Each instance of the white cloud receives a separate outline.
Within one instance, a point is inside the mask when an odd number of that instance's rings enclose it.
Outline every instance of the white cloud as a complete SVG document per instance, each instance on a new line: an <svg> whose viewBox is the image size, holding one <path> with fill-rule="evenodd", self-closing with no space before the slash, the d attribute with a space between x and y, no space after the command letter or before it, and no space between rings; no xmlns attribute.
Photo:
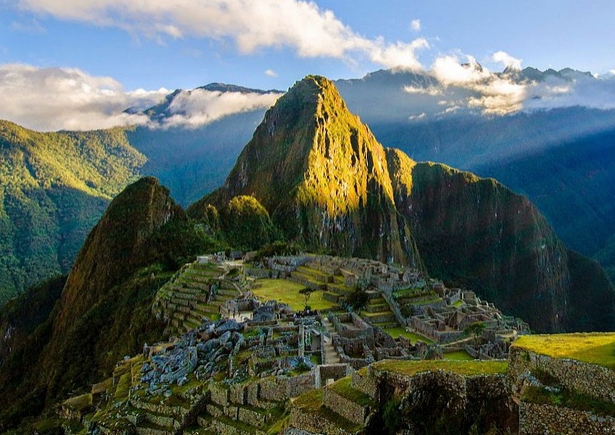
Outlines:
<svg viewBox="0 0 615 435"><path fill-rule="evenodd" d="M513 57L507 53L503 51L499 51L493 54L492 59L495 62L503 64L506 67L511 68L517 70L521 70L522 60Z"/></svg>
<svg viewBox="0 0 615 435"><path fill-rule="evenodd" d="M270 77L277 77L278 75L275 71L271 69L267 69L264 74Z"/></svg>
<svg viewBox="0 0 615 435"><path fill-rule="evenodd" d="M203 89L197 89L190 91L181 91L173 100L169 107L171 116L163 120L161 127L165 128L172 127L180 127L195 128L205 125L230 114L249 111L264 108L270 108L282 94L276 93L265 93L267 94L211 91Z"/></svg>
<svg viewBox="0 0 615 435"><path fill-rule="evenodd" d="M3 103L0 107L0 119L6 119L32 129L40 131L105 129L118 126L139 125L158 127L184 126L194 128L207 124L230 114L270 107L281 94L277 93L261 94L257 93L221 92L199 89L179 92L168 108L172 115L162 121L162 125L156 124L141 113L124 113L129 108L140 111L159 103L171 92L165 88L152 91L141 89L126 92L119 82L109 77L94 77L78 69L58 68L41 68L20 64L0 65L0 93L3 97Z"/></svg>
<svg viewBox="0 0 615 435"><path fill-rule="evenodd" d="M409 85L403 87L404 92L411 94L418 94L434 96L438 96L443 94L443 90L436 86L420 87Z"/></svg>
<svg viewBox="0 0 615 435"><path fill-rule="evenodd" d="M411 121L412 121L425 119L427 116L428 115L424 112L421 113L417 115L412 115L407 118Z"/></svg>
<svg viewBox="0 0 615 435"><path fill-rule="evenodd" d="M139 90L131 92L125 92L120 84L112 78L91 76L77 69L61 68L41 68L20 64L0 65L0 93L4 102L0 106L0 118L9 120L33 129L44 131L52 131L61 129L74 130L84 130L108 128L116 126L144 124L148 119L142 115L122 113L124 109L134 106L144 108L155 103L169 92L165 89L154 91Z"/></svg>
<svg viewBox="0 0 615 435"><path fill-rule="evenodd" d="M421 30L421 20L419 19L415 19L411 21L410 26L410 27L413 31L418 32Z"/></svg>
<svg viewBox="0 0 615 435"><path fill-rule="evenodd" d="M615 109L615 81L608 78L595 78L589 77L581 78L571 81L567 81L553 77L544 82L532 84L528 90L528 99L523 106L528 109L547 109L565 107L579 106L597 109Z"/></svg>
<svg viewBox="0 0 615 435"><path fill-rule="evenodd" d="M486 79L490 76L490 72L486 69L480 66L472 56L465 55L467 61L462 64L458 56L454 55L447 55L436 58L431 69L431 74L441 83L446 86L451 85L460 85L476 83Z"/></svg>
<svg viewBox="0 0 615 435"><path fill-rule="evenodd" d="M252 53L263 48L276 47L290 47L301 57L327 57L351 60L356 56L363 57L389 68L415 69L420 67L415 51L427 45L426 41L387 43L381 38L369 39L355 32L336 17L332 11L319 8L315 2L299 0L98 0L93 1L73 0L16 0L17 5L23 9L53 16L60 19L83 21L102 26L113 26L154 37L167 36L173 38L192 37L233 40L241 53Z"/></svg>
<svg viewBox="0 0 615 435"><path fill-rule="evenodd" d="M527 93L527 89L525 85L514 83L511 81L493 77L484 84L478 85L473 88L480 95L476 97L470 97L468 101L469 108L480 108L486 114L503 115L516 112L523 108L523 104L526 99Z"/></svg>

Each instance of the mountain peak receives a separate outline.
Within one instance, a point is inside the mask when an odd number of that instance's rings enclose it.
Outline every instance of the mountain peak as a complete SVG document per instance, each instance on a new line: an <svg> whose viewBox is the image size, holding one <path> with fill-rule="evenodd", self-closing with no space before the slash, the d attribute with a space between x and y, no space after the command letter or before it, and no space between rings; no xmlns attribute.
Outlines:
<svg viewBox="0 0 615 435"><path fill-rule="evenodd" d="M268 210L274 223L278 225L289 239L297 239L316 250L328 250L346 255L363 255L384 260L406 261L413 258L410 234L405 234L406 228L399 228L385 151L358 117L350 113L333 82L321 76L307 76L292 87L268 112L241 154L222 188L192 206L188 212L198 218L209 203L222 208L234 197L240 195L252 195ZM391 235L386 238L381 237L382 231ZM367 251L358 251L369 246Z"/></svg>

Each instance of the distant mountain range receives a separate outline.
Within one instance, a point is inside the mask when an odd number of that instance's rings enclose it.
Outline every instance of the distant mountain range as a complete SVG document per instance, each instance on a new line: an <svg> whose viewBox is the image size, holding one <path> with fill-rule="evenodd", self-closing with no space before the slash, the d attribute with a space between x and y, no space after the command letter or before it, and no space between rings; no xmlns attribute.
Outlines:
<svg viewBox="0 0 615 435"><path fill-rule="evenodd" d="M615 275L615 143L615 110L580 105L594 97L596 85L603 83L589 74L568 69L540 71L527 67L523 71L508 69L472 85L444 83L432 75L379 71L357 80L340 80L335 83L351 111L360 115L383 145L401 149L416 161L438 161L488 177L493 177L532 200L567 244L579 252L598 259ZM157 176L181 205L186 206L221 185L264 114L266 109L256 107L210 119L203 125L168 124L169 119L185 114L180 103L191 91L176 90L159 104L144 111L152 121L151 126L84 133L36 133L7 122L3 123L0 136L4 161L2 211L0 215L0 303L47 276L68 271L88 231L110 201L129 181L146 174ZM522 108L506 115L486 113L482 98L498 84L498 80L523 88L527 94ZM196 89L220 95L261 96L278 93L216 83ZM579 104L552 93L566 85L579 87L574 95ZM482 74L479 65L465 65L473 73ZM28 143L29 151L23 152L24 142Z"/></svg>

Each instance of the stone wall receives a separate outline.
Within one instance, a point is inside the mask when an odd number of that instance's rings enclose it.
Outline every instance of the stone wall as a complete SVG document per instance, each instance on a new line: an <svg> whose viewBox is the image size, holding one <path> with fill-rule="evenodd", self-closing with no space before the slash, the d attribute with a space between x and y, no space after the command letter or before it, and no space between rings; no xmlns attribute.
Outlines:
<svg viewBox="0 0 615 435"><path fill-rule="evenodd" d="M329 388L324 388L323 405L350 421L359 425L363 425L370 411L368 406L362 406L338 394Z"/></svg>
<svg viewBox="0 0 615 435"><path fill-rule="evenodd" d="M352 371L350 367L346 364L329 364L327 365L320 365L316 367L315 372L315 378L317 381L316 386L319 388L325 384L329 379L338 380L349 375Z"/></svg>
<svg viewBox="0 0 615 435"><path fill-rule="evenodd" d="M367 373L353 372L352 377L351 386L367 395L373 399L378 401L378 379L372 371L370 366L367 369Z"/></svg>
<svg viewBox="0 0 615 435"><path fill-rule="evenodd" d="M289 423L291 427L318 434L337 435L353 435L326 419L320 418L314 418L314 414L306 413L300 408L293 406L290 413Z"/></svg>
<svg viewBox="0 0 615 435"><path fill-rule="evenodd" d="M316 380L314 370L308 373L303 375L292 377L275 377L264 379L260 382L259 398L263 400L272 401L282 401L288 398L297 396L307 391L315 388Z"/></svg>
<svg viewBox="0 0 615 435"><path fill-rule="evenodd" d="M599 366L568 359L557 359L527 351L521 348L513 346L510 350L509 357L509 366L508 373L511 378L514 393L518 394L522 386L522 374L539 370L549 374L558 380L565 388L585 394L603 400L615 402L615 371Z"/></svg>
<svg viewBox="0 0 615 435"><path fill-rule="evenodd" d="M548 434L590 434L595 435L615 433L615 418L609 417L597 416L588 412L575 410L567 408L541 404L521 403L519 409L519 435Z"/></svg>

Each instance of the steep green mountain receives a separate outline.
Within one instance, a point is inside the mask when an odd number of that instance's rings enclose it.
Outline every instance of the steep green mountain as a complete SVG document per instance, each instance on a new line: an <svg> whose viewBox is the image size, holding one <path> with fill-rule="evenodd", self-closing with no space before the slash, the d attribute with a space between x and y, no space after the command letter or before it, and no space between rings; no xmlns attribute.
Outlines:
<svg viewBox="0 0 615 435"><path fill-rule="evenodd" d="M0 228L0 304L41 280L58 273L67 273L87 234L108 205L110 199L135 178L146 158L130 146L123 130L117 129L107 131L44 133L34 132L5 121L0 121Z"/></svg>
<svg viewBox="0 0 615 435"><path fill-rule="evenodd" d="M405 262L423 263L431 274L477 290L481 296L494 301L510 313L526 319L537 331L554 331L568 329L607 329L615 326L608 318L581 324L578 319L591 316L598 304L611 314L615 308L614 290L599 267L571 265L568 252L545 219L528 200L491 179L485 179L438 164L416 163L400 151L382 148L356 116L351 115L331 82L321 77L309 77L298 83L271 109L238 159L224 186L190 207L189 214L198 219L205 215L209 206L223 207L236 196L249 194L255 197L270 214L274 223L282 229L286 238L315 250ZM580 285L583 280L596 283L586 288Z"/></svg>
<svg viewBox="0 0 615 435"><path fill-rule="evenodd" d="M203 214L207 203L221 208L238 195L252 195L268 210L274 223L282 229L286 238L301 241L308 249L330 251L345 255L372 257L401 262L416 262L414 247L409 229L395 208L393 193L384 150L376 141L369 129L350 113L332 83L320 77L308 77L297 84L268 111L262 124L257 128L252 139L243 150L223 187L189 208L189 214L197 218Z"/></svg>
<svg viewBox="0 0 615 435"><path fill-rule="evenodd" d="M44 299L37 310L41 315L30 321L22 336L21 344L3 353L0 362L0 380L5 392L0 399L0 406L3 410L0 427L11 425L28 415L36 415L46 405L110 374L117 360L125 355L140 352L144 342L151 342L160 336L163 328L149 312L155 293L180 265L190 260L195 253L215 250L218 246L202 233L196 232L183 211L169 196L169 191L152 178L144 178L131 185L112 201L105 214L88 236L62 291L51 311L52 298ZM29 293L10 305L4 320L12 312L18 312L26 299L40 301L39 292ZM19 325L10 319L2 324L4 338L9 327L15 330Z"/></svg>
<svg viewBox="0 0 615 435"><path fill-rule="evenodd" d="M428 163L414 163L400 151L388 149L391 173L404 174L407 178L401 179L396 190L398 207L411 223L421 255L430 273L460 286L480 289L482 296L493 301L506 312L525 316L536 330L559 330L564 328L570 278L565 247L545 220L525 197L516 194L492 179L482 179L470 173L458 171L444 165Z"/></svg>

